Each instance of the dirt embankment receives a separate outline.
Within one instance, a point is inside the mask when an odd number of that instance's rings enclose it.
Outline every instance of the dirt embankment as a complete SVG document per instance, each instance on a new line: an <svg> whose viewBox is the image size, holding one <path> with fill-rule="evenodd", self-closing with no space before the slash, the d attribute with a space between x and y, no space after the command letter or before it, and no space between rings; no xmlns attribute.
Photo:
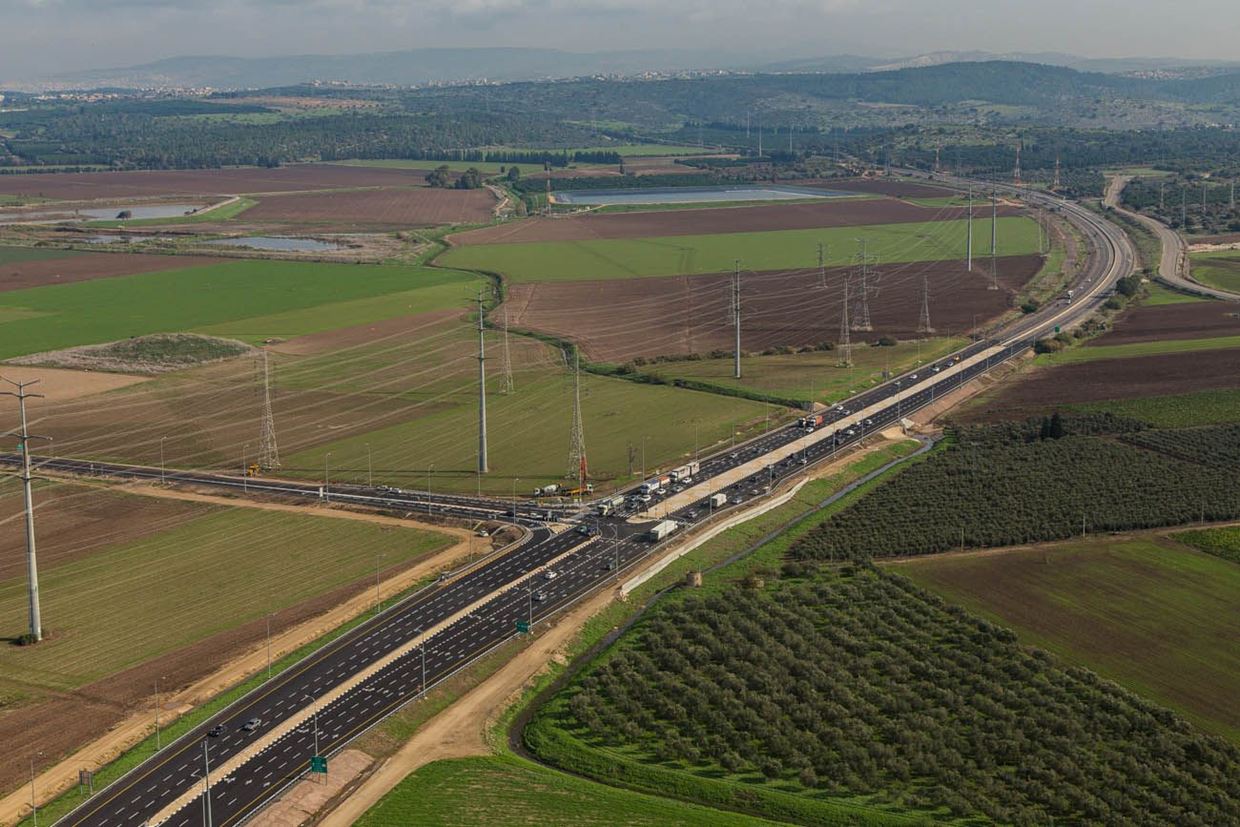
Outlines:
<svg viewBox="0 0 1240 827"><path fill-rule="evenodd" d="M622 362L641 356L680 355L732 349L733 335L729 313L730 283L728 273L621 280L513 284L509 289L510 325L577 341L592 360ZM990 290L988 268L967 272L964 261L920 262L876 267L868 281L872 331L852 333L853 342L872 341L884 336L907 338L918 335L924 276L928 287L931 323L939 335L962 334L1009 310L1015 293L1041 268L1041 256L1031 255L998 259L1000 291ZM856 273L848 268L830 268L824 288L815 269L755 273L743 281L742 341L748 352L783 345L809 345L838 340L845 278L849 278L850 318L859 317L861 291Z"/></svg>

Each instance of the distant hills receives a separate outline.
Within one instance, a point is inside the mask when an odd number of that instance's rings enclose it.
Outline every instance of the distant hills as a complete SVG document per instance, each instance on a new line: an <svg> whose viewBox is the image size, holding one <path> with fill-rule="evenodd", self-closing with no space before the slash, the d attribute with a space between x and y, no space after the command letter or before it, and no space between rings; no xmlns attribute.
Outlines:
<svg viewBox="0 0 1240 827"><path fill-rule="evenodd" d="M556 79L597 75L636 76L645 73L671 73L720 70L725 71L797 73L862 73L932 67L966 62L1015 61L1065 67L1082 71L1109 74L1142 74L1166 78L1197 77L1240 68L1240 62L1210 61L1169 58L1092 59L1057 53L1021 53L999 54L977 51L945 51L894 59L849 55L773 60L771 55L726 53L715 50L632 50L583 53L537 48L430 48L365 54L284 56L257 58L218 56L175 57L136 66L88 71L24 80L0 77L0 87L25 90L159 87L237 89L289 86L312 81L391 85L417 85L488 80L499 82Z"/></svg>

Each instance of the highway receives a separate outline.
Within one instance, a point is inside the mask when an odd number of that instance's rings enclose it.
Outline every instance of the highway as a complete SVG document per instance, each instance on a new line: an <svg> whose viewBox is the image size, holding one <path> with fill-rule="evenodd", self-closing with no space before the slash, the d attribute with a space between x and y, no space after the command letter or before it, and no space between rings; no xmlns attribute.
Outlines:
<svg viewBox="0 0 1240 827"><path fill-rule="evenodd" d="M1002 338L973 343L957 354L898 377L824 412L827 422L810 433L794 425L778 428L749 442L702 459L693 489L671 490L638 507L650 511L675 497L691 500L670 513L683 527L669 539L656 544L646 537L649 523L632 522L625 515L601 517L555 510L556 519L571 519L573 526L557 534L543 524L547 507L526 503L516 506L518 521L532 527L528 541L445 582L434 584L383 612L267 682L85 802L59 823L74 825L234 825L244 821L306 772L315 748L327 757L424 691L518 634L518 621L538 624L589 594L616 581L683 531L714 516L706 498L717 476L742 469L743 477L718 489L729 496L728 510L803 472L805 468L904 418L1031 347L1036 339L1081 320L1109 296L1116 279L1131 272L1134 256L1122 231L1085 209L1046 198L1090 239L1094 252L1078 282L1076 301L1053 305L1019 320ZM427 498L414 493L331 489L330 499L399 508L419 504L474 519L502 519L513 512L511 504L479 497ZM150 478L163 474L157 469L39 458L43 467L61 471ZM271 496L319 497L317 486L252 479L244 485ZM178 471L166 477L203 486L242 487L240 478ZM209 796L201 795L207 760L211 768ZM252 732L242 728L249 719L261 720Z"/></svg>

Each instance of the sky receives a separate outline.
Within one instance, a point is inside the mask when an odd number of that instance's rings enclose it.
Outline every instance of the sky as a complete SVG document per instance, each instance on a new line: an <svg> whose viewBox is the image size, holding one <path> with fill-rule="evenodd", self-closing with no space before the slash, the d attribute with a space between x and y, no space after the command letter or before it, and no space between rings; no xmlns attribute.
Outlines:
<svg viewBox="0 0 1240 827"><path fill-rule="evenodd" d="M635 48L704 48L781 58L845 54L898 57L943 50L1054 51L1093 57L1150 56L1240 59L1240 3L1235 0L928 0L642 0L0 0L0 77L36 78L79 70L135 65L161 58L188 55L258 56L368 52L439 46L542 46L582 52Z"/></svg>

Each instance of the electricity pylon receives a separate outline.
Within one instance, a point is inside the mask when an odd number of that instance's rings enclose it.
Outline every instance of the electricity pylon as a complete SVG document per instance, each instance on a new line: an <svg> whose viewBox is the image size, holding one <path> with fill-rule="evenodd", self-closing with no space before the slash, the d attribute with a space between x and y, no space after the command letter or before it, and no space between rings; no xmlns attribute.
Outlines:
<svg viewBox="0 0 1240 827"><path fill-rule="evenodd" d="M923 273L922 280L922 305L917 332L925 334L935 332L931 324L929 310L928 276Z"/></svg>
<svg viewBox="0 0 1240 827"><path fill-rule="evenodd" d="M258 464L262 471L271 471L279 468L280 464L273 413L270 379L269 354L263 350L261 359L263 390L263 408L260 432Z"/></svg>
<svg viewBox="0 0 1240 827"><path fill-rule="evenodd" d="M34 522L30 440L51 438L29 435L27 423L26 398L43 398L42 394L28 393L26 389L40 380L16 381L6 379L5 381L17 388L16 392L0 391L2 395L13 396L19 400L21 432L5 434L17 437L22 458L21 480L23 484L25 507L25 520L27 548L29 639L32 644L42 641L42 632Z"/></svg>
<svg viewBox="0 0 1240 827"><path fill-rule="evenodd" d="M860 247L858 258L860 265L860 293L857 316L853 321L852 329L859 331L871 331L872 327L869 305L870 286L869 281L869 265L876 260L867 254L867 241L862 238L858 240Z"/></svg>
<svg viewBox="0 0 1240 827"><path fill-rule="evenodd" d="M848 368L853 366L851 354L849 308L850 300L848 275L846 271L843 276L843 297L841 311L840 340L840 359L836 366Z"/></svg>
<svg viewBox="0 0 1240 827"><path fill-rule="evenodd" d="M506 395L512 394L514 390L514 386L512 366L510 352L508 319L506 305L503 311L503 383L501 392Z"/></svg>
<svg viewBox="0 0 1240 827"><path fill-rule="evenodd" d="M480 474L488 472L486 401L485 385L486 381L485 364L484 311L484 302L483 295L480 290L477 297L479 344L478 355L479 407L478 458L477 467Z"/></svg>
<svg viewBox="0 0 1240 827"><path fill-rule="evenodd" d="M733 322L735 339L734 358L734 378L741 379L741 280L739 264L739 258L734 263L734 273L731 290L731 301L730 310Z"/></svg>
<svg viewBox="0 0 1240 827"><path fill-rule="evenodd" d="M574 379L574 399L572 429L570 439L569 468L568 476L577 480L576 487L579 493L584 492L588 475L588 467L581 408L580 375L580 359L579 352L575 348Z"/></svg>

